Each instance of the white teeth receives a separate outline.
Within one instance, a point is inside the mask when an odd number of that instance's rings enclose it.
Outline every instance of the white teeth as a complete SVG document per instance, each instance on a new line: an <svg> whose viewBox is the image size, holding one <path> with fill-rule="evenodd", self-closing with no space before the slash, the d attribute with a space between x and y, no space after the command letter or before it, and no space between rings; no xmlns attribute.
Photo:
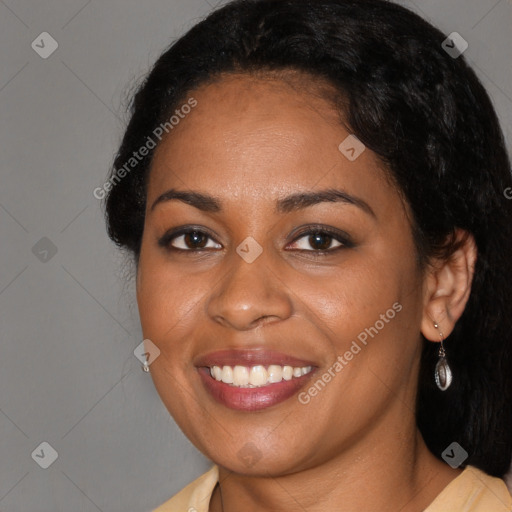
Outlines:
<svg viewBox="0 0 512 512"><path fill-rule="evenodd" d="M225 383L232 384L234 379L233 375L233 371L231 367L229 366L224 366L222 370L222 375L221 380Z"/></svg>
<svg viewBox="0 0 512 512"><path fill-rule="evenodd" d="M281 366L277 365L270 365L268 368L268 382L270 383L274 383L281 382L282 378L283 370Z"/></svg>
<svg viewBox="0 0 512 512"><path fill-rule="evenodd" d="M247 367L243 366L238 366L238 365L234 367L233 376L233 385L238 386L243 386L249 384L249 371Z"/></svg>
<svg viewBox="0 0 512 512"><path fill-rule="evenodd" d="M211 376L216 380L238 387L259 387L274 383L280 382L283 380L287 381L307 374L312 370L312 366L298 367L271 365L267 367L260 365L249 367L237 365L233 367L229 366L212 366L210 369Z"/></svg>
<svg viewBox="0 0 512 512"><path fill-rule="evenodd" d="M267 383L268 375L267 371L264 366L255 366L251 368L250 373L249 379L249 383L254 386L261 386Z"/></svg>
<svg viewBox="0 0 512 512"><path fill-rule="evenodd" d="M222 379L222 371L220 367L215 366L211 368L211 374L217 381L221 381Z"/></svg>
<svg viewBox="0 0 512 512"><path fill-rule="evenodd" d="M282 374L283 379L287 381L290 380L293 376L293 368L290 366L284 366L283 369L283 376Z"/></svg>

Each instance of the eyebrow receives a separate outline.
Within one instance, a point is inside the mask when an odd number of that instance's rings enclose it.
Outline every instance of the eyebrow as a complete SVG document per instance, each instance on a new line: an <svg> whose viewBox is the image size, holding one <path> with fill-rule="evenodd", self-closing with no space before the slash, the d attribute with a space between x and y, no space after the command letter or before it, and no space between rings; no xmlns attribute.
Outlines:
<svg viewBox="0 0 512 512"><path fill-rule="evenodd" d="M326 202L335 202L354 205L376 219L376 215L372 208L363 200L342 190L333 188L310 192L299 192L278 200L276 204L275 212L283 214L302 209L318 204ZM174 200L178 200L205 212L216 213L222 211L222 201L218 198L207 194L191 191L179 191L174 189L170 189L158 197L151 206L150 211L153 211L157 205Z"/></svg>

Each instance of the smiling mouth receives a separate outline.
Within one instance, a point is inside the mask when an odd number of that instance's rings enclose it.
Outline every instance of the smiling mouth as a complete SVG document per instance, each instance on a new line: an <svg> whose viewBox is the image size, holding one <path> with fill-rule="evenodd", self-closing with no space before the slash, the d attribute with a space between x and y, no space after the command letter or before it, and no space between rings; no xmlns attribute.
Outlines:
<svg viewBox="0 0 512 512"><path fill-rule="evenodd" d="M231 366L227 365L223 366L214 365L208 368L212 378L216 380L237 388L257 388L264 387L284 381L289 381L306 375L312 371L313 366L294 367L287 365L284 366L272 364L267 366L262 365L246 366L239 365Z"/></svg>
<svg viewBox="0 0 512 512"><path fill-rule="evenodd" d="M252 412L264 410L287 400L300 391L318 370L318 366L312 361L273 350L262 348L250 349L228 349L215 351L196 357L192 363L197 369L204 388L213 399L227 408L244 412Z"/></svg>

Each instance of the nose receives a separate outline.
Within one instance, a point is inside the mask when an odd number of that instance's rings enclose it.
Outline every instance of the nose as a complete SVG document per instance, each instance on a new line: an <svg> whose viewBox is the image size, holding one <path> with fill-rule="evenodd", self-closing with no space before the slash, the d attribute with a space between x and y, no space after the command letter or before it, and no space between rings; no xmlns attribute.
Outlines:
<svg viewBox="0 0 512 512"><path fill-rule="evenodd" d="M266 323L288 319L292 314L292 303L286 286L282 279L275 277L279 275L277 269L272 269L264 251L254 262L248 263L234 252L226 263L226 269L223 277L212 292L207 304L207 312L214 321L238 330L249 330Z"/></svg>

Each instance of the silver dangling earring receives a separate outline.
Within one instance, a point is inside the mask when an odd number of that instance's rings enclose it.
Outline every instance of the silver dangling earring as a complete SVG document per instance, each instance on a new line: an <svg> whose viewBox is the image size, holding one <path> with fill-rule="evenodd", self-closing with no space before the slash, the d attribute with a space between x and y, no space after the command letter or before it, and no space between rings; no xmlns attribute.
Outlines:
<svg viewBox="0 0 512 512"><path fill-rule="evenodd" d="M149 367L147 359L147 357L142 366L143 367L141 367L144 372L149 372Z"/></svg>
<svg viewBox="0 0 512 512"><path fill-rule="evenodd" d="M446 354L443 343L444 338L442 332L439 332L441 342L438 355L439 359L435 367L435 381L438 387L441 391L445 391L452 383L452 373L446 358ZM434 322L434 326L437 330L438 324Z"/></svg>

